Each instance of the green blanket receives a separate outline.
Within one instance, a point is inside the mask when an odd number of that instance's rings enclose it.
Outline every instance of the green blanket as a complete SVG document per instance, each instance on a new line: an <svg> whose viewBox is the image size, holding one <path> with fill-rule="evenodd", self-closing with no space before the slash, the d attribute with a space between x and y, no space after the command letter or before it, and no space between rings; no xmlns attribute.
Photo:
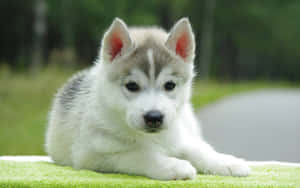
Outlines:
<svg viewBox="0 0 300 188"><path fill-rule="evenodd" d="M240 178L234 177L224 177L208 175L198 175L196 179L184 181L161 181L153 180L143 177L115 174L106 174L85 170L75 170L70 167L64 167L45 162L24 162L2 161L0 159L0 187L11 188L30 187L39 188L44 187L55 188L59 187L78 188L84 187L93 188L103 187L107 188L124 187L136 187L140 188L155 187L183 187L187 188L189 187L214 188L219 187L232 188L241 187L248 188L280 187L284 188L293 187L300 187L300 167L292 167L275 165L257 166L252 168L252 176Z"/></svg>

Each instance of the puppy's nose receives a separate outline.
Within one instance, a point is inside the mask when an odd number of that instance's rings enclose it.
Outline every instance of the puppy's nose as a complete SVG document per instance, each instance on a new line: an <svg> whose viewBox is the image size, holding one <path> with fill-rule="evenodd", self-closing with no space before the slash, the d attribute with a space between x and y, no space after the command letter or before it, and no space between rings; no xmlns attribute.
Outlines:
<svg viewBox="0 0 300 188"><path fill-rule="evenodd" d="M159 128L163 122L164 115L160 112L156 110L152 110L148 112L144 115L144 120L146 124L148 127L149 128Z"/></svg>

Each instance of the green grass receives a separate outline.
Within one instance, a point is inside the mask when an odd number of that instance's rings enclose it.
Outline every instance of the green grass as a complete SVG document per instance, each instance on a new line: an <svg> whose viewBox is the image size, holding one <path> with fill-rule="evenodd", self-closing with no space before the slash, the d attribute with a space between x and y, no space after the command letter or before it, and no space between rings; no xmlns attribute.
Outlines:
<svg viewBox="0 0 300 188"><path fill-rule="evenodd" d="M0 155L45 155L43 146L45 129L48 111L50 107L53 96L59 87L75 72L74 70L51 67L46 69L39 74L33 76L28 73L13 73L4 67L0 67ZM215 101L225 96L240 92L269 87L286 87L288 84L277 83L255 82L233 83L222 83L214 81L207 82L201 81L196 81L194 85L194 94L192 100L195 107L199 108L207 104Z"/></svg>
<svg viewBox="0 0 300 188"><path fill-rule="evenodd" d="M44 162L22 162L0 161L0 187L11 188L31 187L36 188L47 187L56 188L60 187L77 188L87 187L91 188L102 187L108 188L123 187L136 187L140 188L155 187L182 187L187 188L191 187L212 188L220 187L227 188L243 187L244 188L289 188L300 187L300 167L267 166L253 167L253 172L251 176L241 178L233 177L226 177L206 175L198 175L195 180L179 181L161 181L153 180L143 177L132 176L119 174L105 174L84 170L75 170L70 167L64 167Z"/></svg>
<svg viewBox="0 0 300 188"><path fill-rule="evenodd" d="M8 70L3 68L0 71L0 148L0 155L44 154L43 144L44 142L44 134L47 116L48 111L51 105L51 101L59 86L71 75L73 71L64 71L54 68L47 69L39 74L34 76L24 73L12 73Z"/></svg>

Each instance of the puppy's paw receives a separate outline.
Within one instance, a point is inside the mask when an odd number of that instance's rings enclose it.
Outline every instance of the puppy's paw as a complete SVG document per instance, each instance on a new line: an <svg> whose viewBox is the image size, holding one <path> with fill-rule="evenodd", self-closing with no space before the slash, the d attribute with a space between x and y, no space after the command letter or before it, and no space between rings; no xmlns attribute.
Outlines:
<svg viewBox="0 0 300 188"><path fill-rule="evenodd" d="M158 177L156 177L156 179L165 180L183 180L194 179L196 176L197 172L195 168L190 164L190 162L183 160L175 159L168 162L170 163L165 165L167 165L166 168L162 168L165 169L160 171L161 175Z"/></svg>
<svg viewBox="0 0 300 188"><path fill-rule="evenodd" d="M196 169L192 166L190 162L183 160L178 160L178 162L170 169L172 173L171 178L171 179L176 180L182 180L193 179L195 178L197 173Z"/></svg>
<svg viewBox="0 0 300 188"><path fill-rule="evenodd" d="M233 176L242 177L250 175L251 171L250 167L248 166L246 162L240 159L238 159L232 162L227 166L230 170L230 174Z"/></svg>
<svg viewBox="0 0 300 188"><path fill-rule="evenodd" d="M229 155L223 155L222 153L216 162L216 164L209 167L211 168L205 170L207 171L204 173L214 174L224 176L233 176L240 177L247 176L250 174L251 170L250 168L244 160L240 159L234 157Z"/></svg>

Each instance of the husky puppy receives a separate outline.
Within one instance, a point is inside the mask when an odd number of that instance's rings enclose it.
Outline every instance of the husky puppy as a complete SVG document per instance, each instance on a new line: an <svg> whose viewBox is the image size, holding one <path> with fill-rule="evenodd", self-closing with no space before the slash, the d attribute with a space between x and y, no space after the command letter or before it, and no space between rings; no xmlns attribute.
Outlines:
<svg viewBox="0 0 300 188"><path fill-rule="evenodd" d="M218 153L201 138L196 118L191 107L190 100L193 74L193 62L195 54L195 44L194 35L189 21L186 17L178 21L168 34L162 29L154 27L136 28L128 28L122 20L116 18L104 35L98 60L93 67L77 74L72 78L59 90L50 113L49 122L46 138L46 151L56 163L62 165L70 165L77 169L88 169L101 172L114 172L146 176L155 179L163 180L194 179L197 173L211 174L229 176L246 176L250 173L250 169L244 161L229 155Z"/></svg>

